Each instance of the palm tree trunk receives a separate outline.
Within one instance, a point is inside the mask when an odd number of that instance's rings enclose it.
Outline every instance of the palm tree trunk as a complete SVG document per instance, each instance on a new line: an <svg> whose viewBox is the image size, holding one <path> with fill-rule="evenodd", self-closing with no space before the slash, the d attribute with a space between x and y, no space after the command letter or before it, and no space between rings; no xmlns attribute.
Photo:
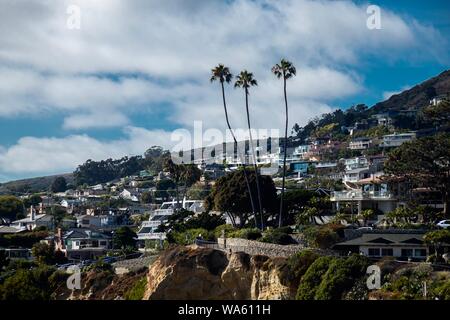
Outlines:
<svg viewBox="0 0 450 320"><path fill-rule="evenodd" d="M247 118L249 133L249 137L251 150L255 172L257 191L259 206L259 210L261 221L261 230L265 229L264 228L264 224L263 211L261 196L259 180L258 170L256 158L254 150L253 140L251 130L250 118L249 114L248 101L248 90L249 89L245 88L246 108Z"/></svg>
<svg viewBox="0 0 450 320"><path fill-rule="evenodd" d="M255 208L252 194L250 185L247 174L245 160L244 158L243 164L243 168L244 176L249 194L251 204L252 212L254 217L255 223L255 227L258 227ZM225 116L227 124L227 125L233 138L234 144L235 144L237 149L237 153L239 154L238 143L233 131L232 131L228 116L224 87L224 85L222 81L221 83L223 101Z"/></svg>
<svg viewBox="0 0 450 320"><path fill-rule="evenodd" d="M287 141L288 119L288 106L286 88L286 80L285 75L283 75L284 84L284 88L285 110L285 128L284 143L283 170L282 183L282 187L280 201L279 223L279 227L283 226L282 225L283 200L284 196L285 186L286 166L287 150Z"/></svg>

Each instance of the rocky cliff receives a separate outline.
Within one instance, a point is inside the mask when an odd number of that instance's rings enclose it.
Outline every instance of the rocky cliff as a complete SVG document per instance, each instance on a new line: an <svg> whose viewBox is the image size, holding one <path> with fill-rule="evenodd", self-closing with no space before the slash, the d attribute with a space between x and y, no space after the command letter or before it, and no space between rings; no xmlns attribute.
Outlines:
<svg viewBox="0 0 450 320"><path fill-rule="evenodd" d="M286 258L271 258L259 255L249 255L245 253L226 253L222 251L191 246L189 247L176 247L165 252L150 266L147 276L147 287L143 299L237 299L241 300L252 299L291 299L295 297L296 287L290 285L283 278L283 269L285 265Z"/></svg>

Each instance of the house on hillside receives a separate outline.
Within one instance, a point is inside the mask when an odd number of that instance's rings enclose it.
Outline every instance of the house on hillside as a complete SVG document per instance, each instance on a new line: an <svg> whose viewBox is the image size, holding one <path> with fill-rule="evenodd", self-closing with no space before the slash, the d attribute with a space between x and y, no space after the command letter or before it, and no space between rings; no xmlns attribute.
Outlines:
<svg viewBox="0 0 450 320"><path fill-rule="evenodd" d="M37 214L37 212L34 206L30 206L30 211L27 217L22 219L17 220L12 222L10 226L19 229L24 228L27 230L33 230L38 227L45 227L49 229L53 228L53 219L51 215L43 214Z"/></svg>
<svg viewBox="0 0 450 320"><path fill-rule="evenodd" d="M396 133L383 136L383 141L380 146L383 147L388 148L393 147L397 147L403 144L403 143L411 141L416 138L416 132L410 132L406 133Z"/></svg>
<svg viewBox="0 0 450 320"><path fill-rule="evenodd" d="M370 138L364 137L358 137L360 138L356 138L351 141L350 142L348 148L352 150L365 150L370 148L373 144L372 140Z"/></svg>
<svg viewBox="0 0 450 320"><path fill-rule="evenodd" d="M367 178L360 179L354 182L353 184L355 188L341 191L335 191L331 193L330 201L335 204L335 208L338 212L342 203L350 203L352 208L356 208L355 214L359 214L366 209L371 209L377 212L387 213L397 208L398 204L398 198L390 188L388 184L380 179L381 173L376 173Z"/></svg>
<svg viewBox="0 0 450 320"><path fill-rule="evenodd" d="M388 230L384 231L368 231L353 239L338 243L334 245L333 249L339 251L343 254L348 254L348 252L358 253L372 258L393 257L403 260L408 260L408 259L421 261L425 260L429 253L428 247L424 243L423 238L424 232L407 230Z"/></svg>
<svg viewBox="0 0 450 320"><path fill-rule="evenodd" d="M110 235L81 228L76 228L68 231L63 234L60 228L57 234L54 238L56 250L60 250L65 253L67 258L71 261L81 261L89 259L94 259L105 255L107 251L112 248L112 238Z"/></svg>
<svg viewBox="0 0 450 320"><path fill-rule="evenodd" d="M124 199L133 201L134 202L138 202L139 200L140 194L138 191L130 189L124 189L120 194L119 196Z"/></svg>

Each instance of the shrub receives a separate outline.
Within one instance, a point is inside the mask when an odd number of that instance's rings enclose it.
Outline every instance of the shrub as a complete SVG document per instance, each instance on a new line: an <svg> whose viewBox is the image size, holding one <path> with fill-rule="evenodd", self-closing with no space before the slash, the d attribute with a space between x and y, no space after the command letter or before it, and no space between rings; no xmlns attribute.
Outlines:
<svg viewBox="0 0 450 320"><path fill-rule="evenodd" d="M214 241L214 234L205 229L199 228L195 228L197 229L189 229L185 231L181 232L175 232L177 231L170 232L168 233L167 238L170 244L171 243L176 243L182 245L184 245L193 244L198 236L201 235L204 240L210 241Z"/></svg>
<svg viewBox="0 0 450 320"><path fill-rule="evenodd" d="M296 243L294 239L287 233L286 234L286 229L280 228L279 229L275 229L266 231L263 236L261 240L263 242L278 244L283 245L294 244Z"/></svg>
<svg viewBox="0 0 450 320"><path fill-rule="evenodd" d="M328 270L329 266L336 258L328 256L324 256L318 258L312 263L303 276L300 281L296 297L297 300L314 300L317 288L322 281L322 278Z"/></svg>
<svg viewBox="0 0 450 320"><path fill-rule="evenodd" d="M319 256L318 254L313 251L309 250L304 250L293 255L288 258L286 265L286 273L285 277L288 281L290 283L297 286L300 279L306 272L311 265Z"/></svg>
<svg viewBox="0 0 450 320"><path fill-rule="evenodd" d="M142 300L144 296L145 290L146 290L147 280L146 276L145 276L140 279L136 281L131 289L124 294L125 301L126 300Z"/></svg>
<svg viewBox="0 0 450 320"><path fill-rule="evenodd" d="M17 234L12 234L0 236L0 247L18 247L31 248L34 244L39 242L44 239L48 236L48 232L44 231L34 231L30 232L25 232Z"/></svg>
<svg viewBox="0 0 450 320"><path fill-rule="evenodd" d="M335 225L325 225L321 226L311 226L303 230L304 236L310 246L318 248L325 249L329 248L340 240L338 233L341 230L338 228L335 229Z"/></svg>
<svg viewBox="0 0 450 320"><path fill-rule="evenodd" d="M448 280L446 281L442 281L435 284L431 290L431 296L435 298L435 299L444 300L450 300L450 281Z"/></svg>
<svg viewBox="0 0 450 320"><path fill-rule="evenodd" d="M352 288L356 281L365 274L369 261L366 257L358 255L353 255L345 259L345 258L336 259L331 263L320 284L317 290L315 297L316 300L326 300L341 299L343 294L346 291Z"/></svg>
<svg viewBox="0 0 450 320"><path fill-rule="evenodd" d="M260 238L261 238L262 235L260 230L256 228L246 228L235 231L231 236L232 236L249 240L256 240Z"/></svg>
<svg viewBox="0 0 450 320"><path fill-rule="evenodd" d="M233 234L236 230L234 227L228 224L223 224L216 227L213 232L214 236L216 239L222 236L222 230L224 230L226 238L227 237L232 237L229 235Z"/></svg>
<svg viewBox="0 0 450 320"><path fill-rule="evenodd" d="M55 282L49 280L55 270L46 266L42 266L31 270L19 269L12 275L5 279L4 283L0 287L0 300L50 300L51 295L55 288Z"/></svg>

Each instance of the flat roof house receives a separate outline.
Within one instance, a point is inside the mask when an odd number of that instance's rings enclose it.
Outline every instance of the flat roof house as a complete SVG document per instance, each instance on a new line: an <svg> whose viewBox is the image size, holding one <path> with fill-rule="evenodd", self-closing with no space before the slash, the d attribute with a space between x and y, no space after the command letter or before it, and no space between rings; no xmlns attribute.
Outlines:
<svg viewBox="0 0 450 320"><path fill-rule="evenodd" d="M348 148L352 150L365 150L371 147L372 145L372 140L369 138L363 137L359 137L361 138L352 139L354 140L350 141L349 146Z"/></svg>
<svg viewBox="0 0 450 320"><path fill-rule="evenodd" d="M383 147L397 147L401 145L406 142L408 142L416 138L416 133L414 132L409 132L407 133L399 133L401 134L396 133L383 136L383 141L381 145Z"/></svg>

